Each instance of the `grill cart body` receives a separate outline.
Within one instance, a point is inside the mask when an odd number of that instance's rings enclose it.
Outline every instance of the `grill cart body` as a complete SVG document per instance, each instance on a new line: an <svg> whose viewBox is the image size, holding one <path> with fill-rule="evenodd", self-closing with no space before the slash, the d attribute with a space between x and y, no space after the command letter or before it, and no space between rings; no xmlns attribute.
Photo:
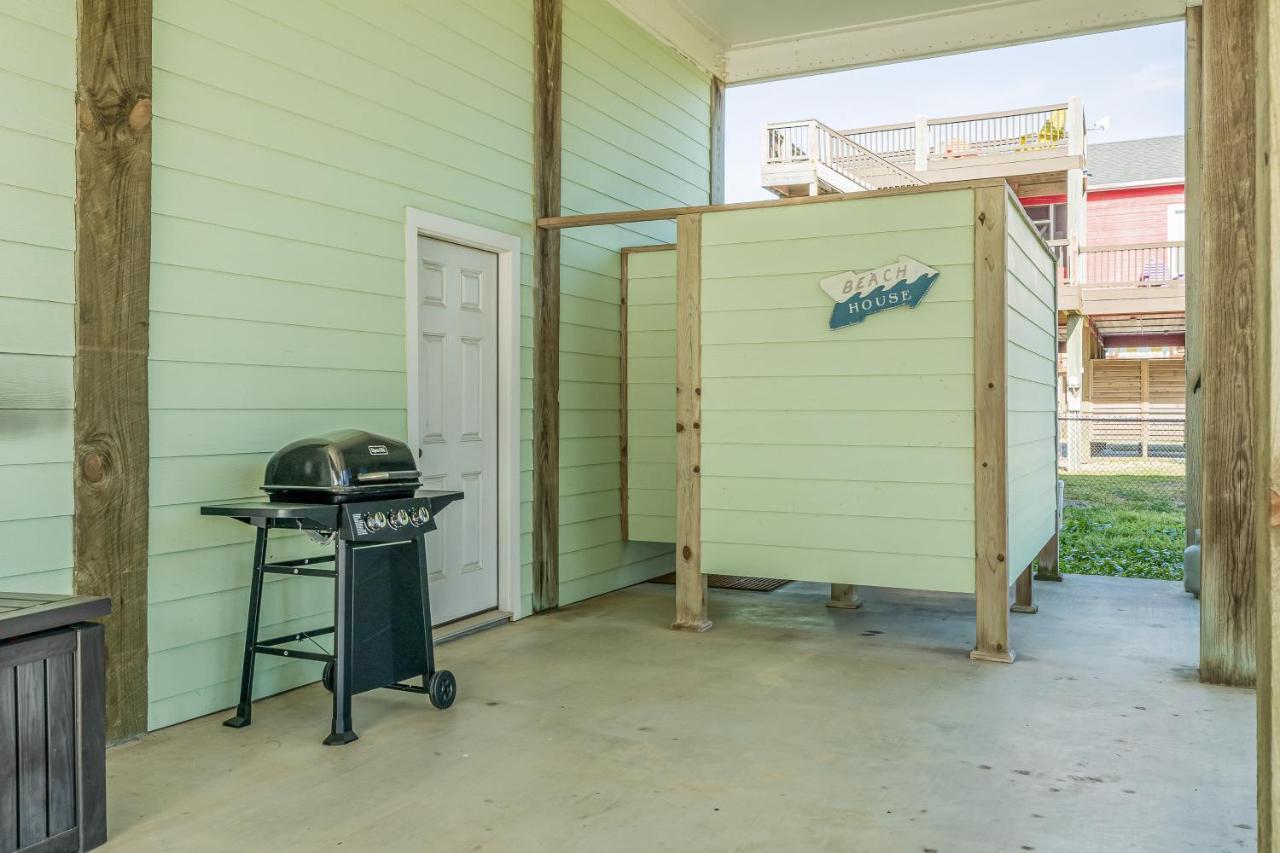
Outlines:
<svg viewBox="0 0 1280 853"><path fill-rule="evenodd" d="M436 514L464 495L457 491L417 489L419 478L409 450L400 442L367 433L346 431L293 443L276 454L268 465L266 489L271 499L203 506L202 515L229 517L257 528L239 703L236 714L224 724L237 729L251 724L255 656L263 654L325 662L323 682L333 695L332 727L325 744L344 744L356 739L352 724L351 696L380 687L428 694L436 708L448 708L457 693L453 674L436 668L432 639L425 535L436 528ZM333 624L265 639L258 637L264 576L268 574L331 578L335 584ZM267 557L268 537L273 530L307 531L316 538L332 538L333 554L271 562ZM333 653L295 646L328 635L333 636ZM422 685L402 683L420 676Z"/></svg>

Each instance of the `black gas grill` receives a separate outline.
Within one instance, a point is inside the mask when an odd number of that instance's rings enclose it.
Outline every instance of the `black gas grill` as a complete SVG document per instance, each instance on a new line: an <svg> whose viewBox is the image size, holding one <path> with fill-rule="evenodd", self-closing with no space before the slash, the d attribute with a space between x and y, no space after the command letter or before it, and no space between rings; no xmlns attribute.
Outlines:
<svg viewBox="0 0 1280 853"><path fill-rule="evenodd" d="M348 430L295 442L278 451L267 464L264 488L269 500L204 506L201 514L234 518L257 528L238 713L223 724L238 729L251 723L252 680L256 655L265 654L325 662L323 685L333 693L333 727L324 744L344 744L356 739L351 722L351 695L381 687L427 694L436 708L449 708L457 693L453 674L435 668L424 535L436 527L436 515L449 504L464 497L461 492L424 490L411 451L402 442L365 432ZM267 639L258 639L263 580L266 574L332 578L335 582L335 624ZM303 530L319 541L333 542L334 554L268 563L266 552L269 530ZM314 638L333 635L333 654L325 653ZM422 685L402 683L420 676Z"/></svg>

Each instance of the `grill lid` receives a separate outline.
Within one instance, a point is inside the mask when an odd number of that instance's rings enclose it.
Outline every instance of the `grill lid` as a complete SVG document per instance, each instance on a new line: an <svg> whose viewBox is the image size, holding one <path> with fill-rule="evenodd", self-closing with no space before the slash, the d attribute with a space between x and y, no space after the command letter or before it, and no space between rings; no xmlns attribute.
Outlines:
<svg viewBox="0 0 1280 853"><path fill-rule="evenodd" d="M267 464L263 489L273 501L314 502L328 503L376 497L411 496L422 483L412 452L403 442L364 431L351 429L337 431L293 442L275 453Z"/></svg>

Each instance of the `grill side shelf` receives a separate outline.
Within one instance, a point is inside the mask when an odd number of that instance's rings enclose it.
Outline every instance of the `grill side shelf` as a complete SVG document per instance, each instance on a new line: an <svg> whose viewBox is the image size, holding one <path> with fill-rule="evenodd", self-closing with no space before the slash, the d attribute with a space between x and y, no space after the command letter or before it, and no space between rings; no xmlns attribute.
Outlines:
<svg viewBox="0 0 1280 853"><path fill-rule="evenodd" d="M265 501L205 505L201 507L201 515L229 517L257 526L283 526L301 529L333 530L337 527L338 506L333 504L280 503Z"/></svg>

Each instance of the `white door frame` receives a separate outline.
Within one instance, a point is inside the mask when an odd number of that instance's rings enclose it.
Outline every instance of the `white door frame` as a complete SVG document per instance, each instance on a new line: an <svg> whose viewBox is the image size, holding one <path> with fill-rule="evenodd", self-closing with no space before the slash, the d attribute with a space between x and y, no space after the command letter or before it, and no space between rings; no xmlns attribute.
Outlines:
<svg viewBox="0 0 1280 853"><path fill-rule="evenodd" d="M418 370L420 336L419 323L419 237L423 236L491 252L497 255L498 447L498 498L497 541L498 608L510 612L513 619L521 617L520 522L520 271L521 243L519 237L406 206L405 259L407 402L408 440L415 453L421 444L420 393Z"/></svg>

